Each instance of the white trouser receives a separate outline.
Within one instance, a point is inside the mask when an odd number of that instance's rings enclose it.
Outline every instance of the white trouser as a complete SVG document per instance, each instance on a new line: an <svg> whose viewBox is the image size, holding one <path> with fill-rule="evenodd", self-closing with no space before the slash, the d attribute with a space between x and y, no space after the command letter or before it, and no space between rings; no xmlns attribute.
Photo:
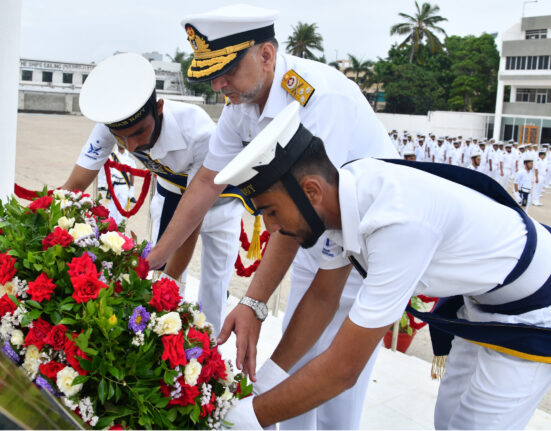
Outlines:
<svg viewBox="0 0 551 431"><path fill-rule="evenodd" d="M547 187L551 184L551 166L549 165L548 164L544 182L544 186Z"/></svg>
<svg viewBox="0 0 551 431"><path fill-rule="evenodd" d="M539 403L551 384L551 364L533 362L507 355L455 337L452 343L452 349L446 363L446 370L439 389L434 416L435 429L523 429L528 423Z"/></svg>
<svg viewBox="0 0 551 431"><path fill-rule="evenodd" d="M130 197L129 192L129 187L125 184L113 184L114 192L123 209L127 210L128 201ZM116 207L113 198L109 199L108 209L111 217L119 224L127 218L122 216Z"/></svg>
<svg viewBox="0 0 551 431"><path fill-rule="evenodd" d="M536 183L534 181L533 192L532 190L533 196L533 202L536 203L540 203L540 198L542 193L543 187L543 183L541 180Z"/></svg>
<svg viewBox="0 0 551 431"><path fill-rule="evenodd" d="M201 273L198 300L201 304L207 320L214 326L214 335L218 334L225 316L226 304L226 293L229 282L234 269L234 265L239 248L240 222L244 207L238 199L228 198L221 198L209 210L204 217L200 233L202 242L201 259ZM165 197L156 192L151 203L151 216L153 221L152 238L157 239L162 209ZM186 297L185 292L180 292L189 302L196 299ZM187 269L183 274L181 280L186 281Z"/></svg>
<svg viewBox="0 0 551 431"><path fill-rule="evenodd" d="M296 417L280 423L279 427L283 430L298 429L319 429L323 430L332 429L359 429L361 416L370 375L378 353L379 345L359 377L355 385L349 389L315 409ZM363 280L353 269L345 287L336 315L316 343L305 355L288 373L292 374L328 348L341 325L347 316L355 298L354 292L358 291ZM283 324L284 332L295 309L311 283L315 275L312 271L293 265L291 272L291 287Z"/></svg>
<svg viewBox="0 0 551 431"><path fill-rule="evenodd" d="M240 222L244 210L240 200L231 198L224 198L224 203L214 205L207 213L204 218L200 233L202 242L201 259L201 273L198 300L207 319L214 326L214 335L218 335L225 317L227 293L227 289L232 275L239 248Z"/></svg>

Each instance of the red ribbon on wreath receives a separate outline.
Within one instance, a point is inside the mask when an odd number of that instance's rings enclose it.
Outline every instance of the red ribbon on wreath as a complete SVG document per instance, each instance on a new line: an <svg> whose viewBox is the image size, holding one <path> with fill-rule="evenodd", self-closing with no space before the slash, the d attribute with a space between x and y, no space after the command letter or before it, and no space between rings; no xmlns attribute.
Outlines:
<svg viewBox="0 0 551 431"><path fill-rule="evenodd" d="M29 200L29 201L34 199L38 197L38 192L30 190L18 185L19 184L14 184L14 194L18 197L22 199ZM53 190L48 190L46 194L51 195L53 192Z"/></svg>
<svg viewBox="0 0 551 431"><path fill-rule="evenodd" d="M261 260L259 259L254 261L250 266L246 267L243 264L240 256L238 252L237 258L234 265L238 276L249 277L255 272L259 265ZM250 244L247 235L244 230L243 220L241 220L241 231L240 238L241 246L245 251L249 251ZM269 232L265 231L260 235L261 256L263 256L270 236Z"/></svg>
<svg viewBox="0 0 551 431"><path fill-rule="evenodd" d="M133 168L127 165L121 164L111 160L107 160L104 165L104 167L108 189L115 205L121 215L128 218L136 214L144 203L147 194L149 190L151 179L151 173L150 171ZM140 195L136 203L132 209L128 211L124 209L116 196L114 192L110 171L111 166L112 167L122 172L127 172L132 175L144 178L144 181Z"/></svg>
<svg viewBox="0 0 551 431"><path fill-rule="evenodd" d="M424 327L427 323L425 322L416 322L414 318L411 314L407 313L409 321L409 325L415 330L418 330ZM437 297L430 297L423 295L417 295L417 298L426 303L434 302L434 303L430 311L432 311L436 305L437 302L439 298Z"/></svg>

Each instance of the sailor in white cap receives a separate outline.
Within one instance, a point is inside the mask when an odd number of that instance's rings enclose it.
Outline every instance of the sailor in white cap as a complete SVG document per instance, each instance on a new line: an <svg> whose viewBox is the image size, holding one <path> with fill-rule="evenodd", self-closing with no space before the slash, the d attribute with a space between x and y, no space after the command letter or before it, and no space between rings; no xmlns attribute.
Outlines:
<svg viewBox="0 0 551 431"><path fill-rule="evenodd" d="M526 210L530 207L532 196L532 186L534 181L533 164L534 161L531 154L527 153L523 158L523 168L519 170L515 178L514 185L514 190L515 198L517 198L520 205Z"/></svg>
<svg viewBox="0 0 551 431"><path fill-rule="evenodd" d="M277 42L274 38L274 22L280 12L247 5L233 5L205 13L186 17L182 22L194 53L194 59L187 73L189 81L210 82L213 89L222 92L229 100L222 113L203 165L188 188L170 225L148 258L153 267L162 264L166 258L192 231L223 185L214 185L214 176L237 154L291 101L299 101L303 123L324 140L330 158L337 165L368 155L379 157L398 157L385 129L356 84L337 70L326 65L278 52ZM323 236L311 250L297 252L299 246L292 239L277 233L272 235L261 263L245 296L240 303L227 317L218 342L224 342L234 329L237 334L237 365L254 379L256 374L256 346L266 303L292 262L291 287L284 322L285 328L295 309L317 272L319 260L328 241ZM371 362L355 388L317 410L289 423L281 424L281 428L304 429L354 429L359 427L362 406L371 367ZM361 285L361 279L356 274L349 279L342 296L341 305L326 333L310 350L304 362L324 351L347 314ZM291 372L298 370L303 364L298 362Z"/></svg>
<svg viewBox="0 0 551 431"><path fill-rule="evenodd" d="M440 136L437 140L437 144L434 148L432 154L432 161L436 163L445 163L446 161L446 147L444 144L445 138Z"/></svg>
<svg viewBox="0 0 551 431"><path fill-rule="evenodd" d="M546 152L546 157L545 157L547 164L546 176L544 179L544 188L547 189L551 184L551 156L550 147L548 143L545 143L541 145Z"/></svg>
<svg viewBox="0 0 551 431"><path fill-rule="evenodd" d="M472 154L471 152L470 159L471 163L469 167L468 168L473 170L480 171L480 168L482 153L478 148L474 149L473 148Z"/></svg>
<svg viewBox="0 0 551 431"><path fill-rule="evenodd" d="M323 225L338 251L333 257L325 255L319 271L333 273L332 283L312 283L271 359L280 367L281 383L263 394L241 400L226 418L238 429L259 428L302 413L334 396L352 385L389 326L401 316L411 296L419 293L445 298L432 313L413 312L431 325L431 335L439 354L449 353L444 376L440 386L434 416L436 429L523 429L551 384L551 348L548 341L551 336L551 268L548 264L551 253L551 234L544 226L528 217L503 188L484 175L457 166L366 158L351 162L338 169L331 163L324 150L323 142L300 123L297 105L285 109L239 154L216 177L217 184L234 183L261 209L266 226L272 232L284 232L303 247L313 245ZM328 348L289 378L285 374L324 328L338 304L346 275L351 270L363 274L363 284L348 315Z"/></svg>
<svg viewBox="0 0 551 431"><path fill-rule="evenodd" d="M416 161L417 160L416 155L416 151L413 149L405 149L403 155L404 160L412 161Z"/></svg>
<svg viewBox="0 0 551 431"><path fill-rule="evenodd" d="M503 165L503 176L500 183L506 190L510 180L515 168L515 160L514 155L512 151L514 146L510 143L504 144L503 161L502 159Z"/></svg>
<svg viewBox="0 0 551 431"><path fill-rule="evenodd" d="M547 170L546 149L541 148L539 152L537 157L534 162L534 177L533 196L533 200L532 204L535 206L540 206L544 205L540 201L543 190L544 180L547 174Z"/></svg>
<svg viewBox="0 0 551 431"><path fill-rule="evenodd" d="M146 59L137 54L127 53L109 57L95 67L84 84L80 96L81 113L97 123L83 148L71 175L63 188L84 190L94 179L117 143L122 145L149 170L158 175L157 189L151 204L151 215L154 222L152 237L155 242L166 227L189 181L201 166L208 150L208 144L215 127L214 123L203 109L195 105L160 99L156 100L156 81L154 69ZM239 227L243 208L239 199L223 197L206 215L201 228L202 242L202 255L201 278L198 298L208 319L217 333L220 329L225 313L226 293L239 245ZM191 257L199 229L173 254L164 270L165 274L179 280Z"/></svg>

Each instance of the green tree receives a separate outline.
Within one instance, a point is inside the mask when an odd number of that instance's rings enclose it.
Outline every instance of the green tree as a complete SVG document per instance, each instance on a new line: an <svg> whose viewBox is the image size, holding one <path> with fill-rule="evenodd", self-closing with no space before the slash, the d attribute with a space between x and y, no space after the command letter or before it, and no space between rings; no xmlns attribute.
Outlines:
<svg viewBox="0 0 551 431"><path fill-rule="evenodd" d="M355 57L354 55L348 54L348 58L350 62L351 66L347 67L344 71L345 75L353 74L353 79L361 89L365 87L366 80L370 73L370 69L373 65L373 61L369 60L364 61Z"/></svg>
<svg viewBox="0 0 551 431"><path fill-rule="evenodd" d="M448 37L445 43L451 62L451 71L454 78L451 84L448 101L450 108L456 110L482 112L493 112L495 108L497 77L500 57L493 36L485 33L479 37L469 36L464 37L454 36Z"/></svg>
<svg viewBox="0 0 551 431"><path fill-rule="evenodd" d="M373 65L373 67L368 72L365 84L366 88L370 88L375 85L375 90L372 94L372 100L373 110L377 112L377 107L379 98L382 91L385 74L385 67L383 62L380 60Z"/></svg>
<svg viewBox="0 0 551 431"><path fill-rule="evenodd" d="M413 63L414 58L425 38L431 53L439 52L442 48L442 44L434 32L439 32L445 35L445 31L436 24L448 20L443 17L436 14L440 11L439 6L424 2L420 8L417 1L415 1L416 11L414 16L404 13L398 13L406 21L393 25L390 30L390 35L408 35L400 45L400 47L410 46L409 62Z"/></svg>
<svg viewBox="0 0 551 431"><path fill-rule="evenodd" d="M193 54L188 54L182 51L177 48L174 56L169 56L173 62L179 62L181 65L181 69L183 76L184 82L184 86L189 90L191 94L197 96L201 95L206 97L207 99L214 94L214 92L209 82L194 83L190 82L187 76L187 71L193 59Z"/></svg>
<svg viewBox="0 0 551 431"><path fill-rule="evenodd" d="M311 50L316 50L323 53L323 45L322 47L323 38L317 31L317 24L313 23L312 24L304 23L299 21L297 25L292 27L294 32L288 37L286 44L287 44L286 51L291 54L300 57L314 60L318 60L316 56Z"/></svg>

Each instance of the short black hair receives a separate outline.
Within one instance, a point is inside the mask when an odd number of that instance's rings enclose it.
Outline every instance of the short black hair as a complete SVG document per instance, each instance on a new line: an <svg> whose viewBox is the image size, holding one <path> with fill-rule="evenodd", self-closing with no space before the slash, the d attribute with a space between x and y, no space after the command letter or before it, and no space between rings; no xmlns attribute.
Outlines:
<svg viewBox="0 0 551 431"><path fill-rule="evenodd" d="M336 168L330 160L325 150L323 141L319 138L314 136L302 154L292 167L290 171L299 183L305 175L318 175L325 179L330 185L338 185L338 172Z"/></svg>

